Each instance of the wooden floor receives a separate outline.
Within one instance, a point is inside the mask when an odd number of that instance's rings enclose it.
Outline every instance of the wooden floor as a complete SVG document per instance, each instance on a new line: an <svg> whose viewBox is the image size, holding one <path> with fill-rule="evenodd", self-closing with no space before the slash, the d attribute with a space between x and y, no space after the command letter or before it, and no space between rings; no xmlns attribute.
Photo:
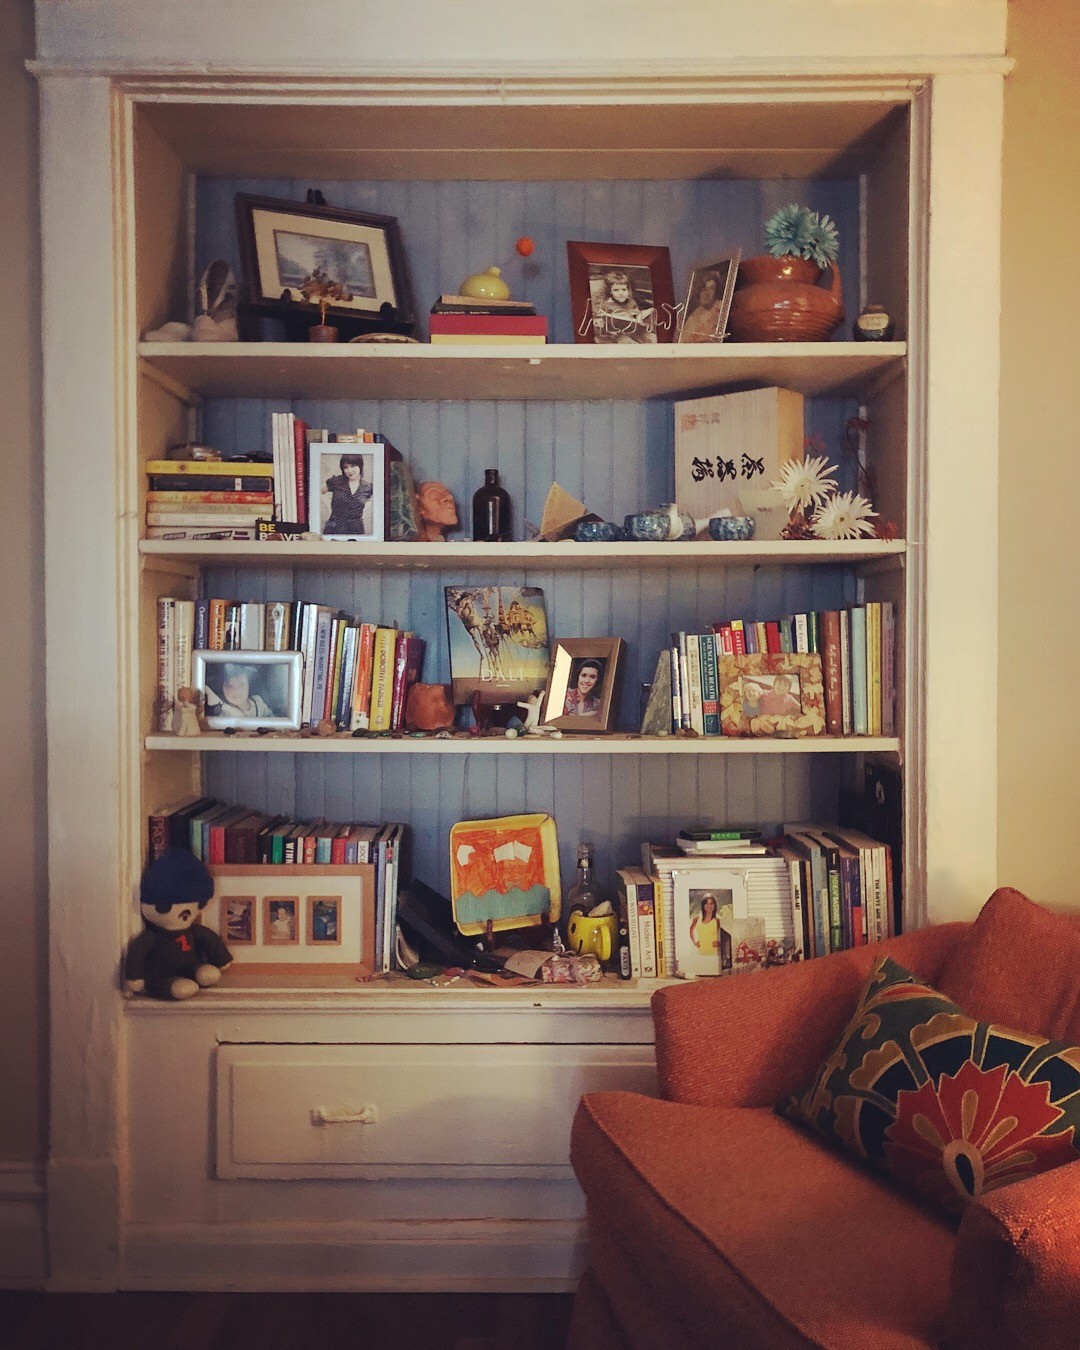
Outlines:
<svg viewBox="0 0 1080 1350"><path fill-rule="evenodd" d="M564 1350L572 1300L570 1295L157 1293L59 1294L0 1292L0 1350L189 1350L473 1350Z"/></svg>

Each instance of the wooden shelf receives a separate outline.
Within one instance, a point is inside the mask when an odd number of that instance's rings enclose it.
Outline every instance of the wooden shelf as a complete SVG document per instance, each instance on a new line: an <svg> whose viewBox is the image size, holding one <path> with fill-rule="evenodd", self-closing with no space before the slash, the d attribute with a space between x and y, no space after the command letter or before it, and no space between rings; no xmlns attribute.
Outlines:
<svg viewBox="0 0 1080 1350"><path fill-rule="evenodd" d="M585 570L632 567L684 568L706 566L773 564L848 564L902 558L908 545L903 541L798 541L730 542L692 541L669 543L632 542L608 544L484 543L453 541L443 544L335 542L317 540L237 541L227 542L144 540L139 545L142 556L234 565L287 565L316 568L433 570L527 568L538 571L561 569Z"/></svg>
<svg viewBox="0 0 1080 1350"><path fill-rule="evenodd" d="M142 371L191 402L213 397L415 400L539 400L548 401L671 398L777 384L810 396L861 396L903 369L906 343L828 342L643 346L541 345L534 347L427 345L310 345L290 343L173 344L144 342L138 347Z"/></svg>
<svg viewBox="0 0 1080 1350"><path fill-rule="evenodd" d="M566 735L557 740L547 737L455 737L449 739L375 736L355 737L345 735L326 737L279 734L236 734L208 733L198 737L184 738L166 734L150 734L144 739L147 751L201 752L206 751L243 752L446 755L467 754L532 755L764 755L847 754L869 752L900 753L900 740L894 737L817 737L804 739L700 737L685 739L673 737L643 737L626 733L603 736Z"/></svg>

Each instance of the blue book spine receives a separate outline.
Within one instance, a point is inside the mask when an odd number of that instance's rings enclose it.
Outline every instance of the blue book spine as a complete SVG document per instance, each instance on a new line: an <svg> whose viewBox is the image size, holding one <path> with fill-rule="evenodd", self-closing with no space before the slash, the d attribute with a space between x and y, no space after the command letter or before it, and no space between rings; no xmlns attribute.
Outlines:
<svg viewBox="0 0 1080 1350"><path fill-rule="evenodd" d="M209 598L195 599L194 608L193 650L207 650L209 643Z"/></svg>
<svg viewBox="0 0 1080 1350"><path fill-rule="evenodd" d="M868 735L867 682L866 611L864 607L856 607L851 610L851 654L853 733L857 735Z"/></svg>
<svg viewBox="0 0 1080 1350"><path fill-rule="evenodd" d="M719 703L719 686L716 641L714 634L700 634L699 643L704 734L718 736L720 732Z"/></svg>

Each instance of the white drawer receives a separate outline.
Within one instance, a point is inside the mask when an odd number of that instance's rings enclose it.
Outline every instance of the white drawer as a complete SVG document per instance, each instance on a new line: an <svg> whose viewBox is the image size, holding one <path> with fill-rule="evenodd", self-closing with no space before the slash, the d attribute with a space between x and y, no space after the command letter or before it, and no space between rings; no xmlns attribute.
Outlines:
<svg viewBox="0 0 1080 1350"><path fill-rule="evenodd" d="M424 1176L463 1177L518 1177L569 1176L569 1130L582 1092L620 1088L656 1095L655 1065L651 1046L529 1046L368 1045L226 1045L217 1050L217 1176L224 1178L251 1177L276 1178Z"/></svg>

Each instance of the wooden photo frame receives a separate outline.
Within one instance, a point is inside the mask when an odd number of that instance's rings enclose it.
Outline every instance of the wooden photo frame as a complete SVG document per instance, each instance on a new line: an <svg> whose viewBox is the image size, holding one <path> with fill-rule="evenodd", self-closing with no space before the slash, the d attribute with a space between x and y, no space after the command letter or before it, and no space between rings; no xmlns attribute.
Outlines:
<svg viewBox="0 0 1080 1350"><path fill-rule="evenodd" d="M720 717L722 734L733 736L809 737L823 735L826 730L821 656L817 654L759 654L721 657L718 663L720 687Z"/></svg>
<svg viewBox="0 0 1080 1350"><path fill-rule="evenodd" d="M311 974L343 974L363 980L371 975L375 961L375 868L370 864L344 865L273 865L211 864L209 869L215 881L215 902L207 907L203 921L224 937L237 968L258 975L304 976ZM228 935L238 930L234 919L241 905L258 917L249 942Z"/></svg>
<svg viewBox="0 0 1080 1350"><path fill-rule="evenodd" d="M669 249L660 246L628 245L568 241L567 247L575 343L632 345L674 342L678 326Z"/></svg>
<svg viewBox="0 0 1080 1350"><path fill-rule="evenodd" d="M348 298L331 301L327 307L327 320L340 328L343 341L373 331L411 335L416 323L416 310L399 223L395 217L241 193L234 199L247 313L257 316L283 319L296 330L288 333L292 340L306 336L306 329L320 322L320 307L304 298L301 287L316 271L348 291Z"/></svg>
<svg viewBox="0 0 1080 1350"><path fill-rule="evenodd" d="M727 335L727 327L741 250L737 250L733 255L692 269L689 280L686 300L681 309L677 342L682 343L723 342Z"/></svg>
<svg viewBox="0 0 1080 1350"><path fill-rule="evenodd" d="M556 642L541 717L542 724L570 732L601 734L614 730L617 688L625 646L621 638L567 639Z"/></svg>

